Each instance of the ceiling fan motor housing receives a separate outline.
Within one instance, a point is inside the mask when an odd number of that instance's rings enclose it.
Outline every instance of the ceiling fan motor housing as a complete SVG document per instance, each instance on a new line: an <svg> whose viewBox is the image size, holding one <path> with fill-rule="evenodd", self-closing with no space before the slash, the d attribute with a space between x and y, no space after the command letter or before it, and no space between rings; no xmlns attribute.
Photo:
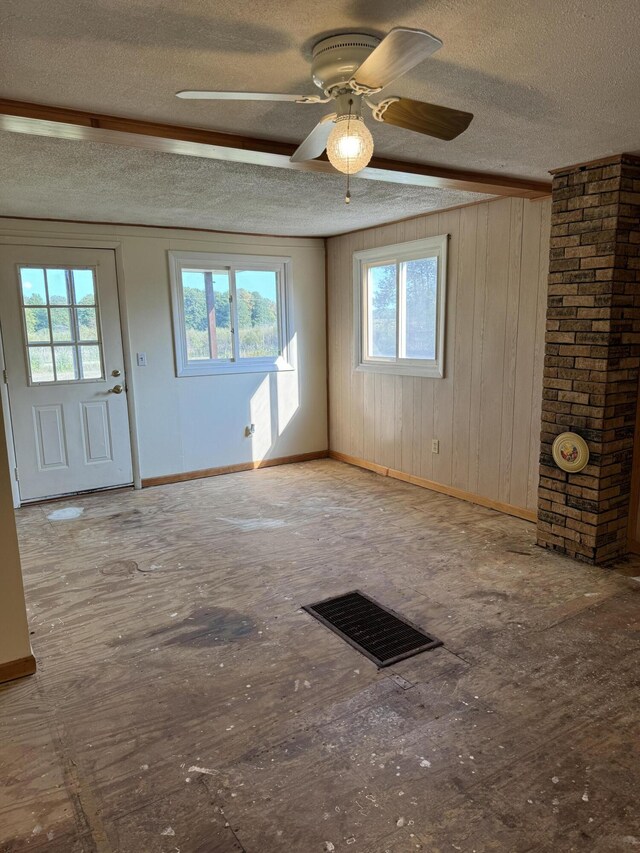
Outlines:
<svg viewBox="0 0 640 853"><path fill-rule="evenodd" d="M359 33L348 33L330 37L318 42L313 49L312 58L312 77L315 84L326 93L338 87L346 86L353 77L358 68L381 41L376 37Z"/></svg>

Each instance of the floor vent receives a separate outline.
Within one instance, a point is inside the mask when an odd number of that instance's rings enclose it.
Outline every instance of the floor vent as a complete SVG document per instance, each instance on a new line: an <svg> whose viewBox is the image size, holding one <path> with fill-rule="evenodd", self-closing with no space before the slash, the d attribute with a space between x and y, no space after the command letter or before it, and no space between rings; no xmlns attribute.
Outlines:
<svg viewBox="0 0 640 853"><path fill-rule="evenodd" d="M406 658L442 645L442 642L358 590L303 607L302 608L379 666L384 667Z"/></svg>

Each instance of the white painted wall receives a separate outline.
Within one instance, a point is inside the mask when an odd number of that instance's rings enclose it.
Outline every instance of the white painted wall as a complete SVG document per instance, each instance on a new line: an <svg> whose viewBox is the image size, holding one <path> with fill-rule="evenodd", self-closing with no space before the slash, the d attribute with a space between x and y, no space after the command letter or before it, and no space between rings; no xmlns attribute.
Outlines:
<svg viewBox="0 0 640 853"><path fill-rule="evenodd" d="M0 241L7 243L89 246L117 246L124 341L133 362L127 380L133 395L141 479L324 450L327 446L324 242L318 239L282 238L137 227L12 220L0 221ZM292 257L291 328L297 367L293 372L176 378L171 319L168 250L284 255ZM145 351L149 366L141 368L135 365L135 353ZM243 431L249 423L257 424L254 438L246 438Z"/></svg>
<svg viewBox="0 0 640 853"><path fill-rule="evenodd" d="M23 587L13 504L9 464L5 441L0 440L0 665L30 656L31 652L25 606ZM0 436L4 435L4 421L0 407Z"/></svg>

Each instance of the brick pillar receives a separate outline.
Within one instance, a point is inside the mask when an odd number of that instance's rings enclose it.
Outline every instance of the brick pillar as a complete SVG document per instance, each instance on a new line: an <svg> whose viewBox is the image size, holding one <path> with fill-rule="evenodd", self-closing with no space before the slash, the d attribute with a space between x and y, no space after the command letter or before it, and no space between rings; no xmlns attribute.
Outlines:
<svg viewBox="0 0 640 853"><path fill-rule="evenodd" d="M550 260L543 391L538 530L538 544L591 563L605 563L626 554L632 459L640 356L640 159L626 154L589 164L556 171L553 180ZM565 431L573 431L585 438L590 450L590 464L579 474L561 472L552 459L551 448L556 436Z"/></svg>

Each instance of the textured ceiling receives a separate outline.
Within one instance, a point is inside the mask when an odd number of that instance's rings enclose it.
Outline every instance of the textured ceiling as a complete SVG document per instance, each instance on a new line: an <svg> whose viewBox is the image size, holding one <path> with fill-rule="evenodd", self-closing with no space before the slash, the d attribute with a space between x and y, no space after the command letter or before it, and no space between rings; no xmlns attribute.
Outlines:
<svg viewBox="0 0 640 853"><path fill-rule="evenodd" d="M308 236L325 236L484 198L480 195L361 180L352 181L352 204L344 205L344 180L338 176L253 166L125 148L113 145L44 138L0 132L0 214L5 215L178 226L230 231Z"/></svg>
<svg viewBox="0 0 640 853"><path fill-rule="evenodd" d="M468 130L455 141L446 143L375 123L376 153L392 157L541 179L555 167L640 148L640 51L638 47L638 0L369 0L286 0L243 3L219 0L4 0L0 7L0 96L299 142L328 107L282 103L180 102L173 94L183 88L269 89L275 91L316 91L309 79L310 48L320 35L350 29L382 34L397 25L425 28L441 38L445 47L385 91L475 112L476 117ZM283 182L300 190L315 178L295 179L273 170L265 179L277 194ZM366 196L389 197L390 213L399 192L410 199L414 191L387 186L368 190ZM227 181L243 186L242 170L226 166ZM29 177L31 192L40 176L35 168ZM317 197L308 201L306 211L317 209ZM363 198L361 212L376 201ZM122 155L132 163L138 158L130 151Z"/></svg>

